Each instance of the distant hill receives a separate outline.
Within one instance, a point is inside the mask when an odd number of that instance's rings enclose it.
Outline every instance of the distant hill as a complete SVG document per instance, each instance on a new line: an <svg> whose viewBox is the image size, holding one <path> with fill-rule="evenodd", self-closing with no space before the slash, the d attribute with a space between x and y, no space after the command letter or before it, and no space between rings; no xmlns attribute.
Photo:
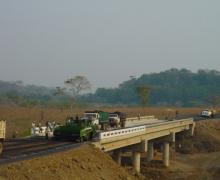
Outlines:
<svg viewBox="0 0 220 180"><path fill-rule="evenodd" d="M140 77L136 79L134 78L124 82L120 84L118 88L111 89L101 88L97 89L94 94L88 94L80 98L85 101L104 103L113 104L118 104L137 105L139 101L136 90L140 86L145 85L151 88L149 99L149 103L152 105L157 105L161 106L165 105L184 106L196 106L211 105L215 105L219 104L220 100L220 72L215 70L199 70L198 72L194 73L186 69L179 69L172 69L168 70L158 73L145 74Z"/></svg>

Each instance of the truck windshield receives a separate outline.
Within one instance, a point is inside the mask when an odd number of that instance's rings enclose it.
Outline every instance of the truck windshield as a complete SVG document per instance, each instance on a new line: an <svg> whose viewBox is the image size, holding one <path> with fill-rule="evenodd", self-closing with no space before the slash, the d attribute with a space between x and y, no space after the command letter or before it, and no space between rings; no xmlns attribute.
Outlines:
<svg viewBox="0 0 220 180"><path fill-rule="evenodd" d="M84 113L84 117L88 118L89 119L97 118L96 114L90 114L86 113L85 115Z"/></svg>
<svg viewBox="0 0 220 180"><path fill-rule="evenodd" d="M116 114L110 114L109 117L118 117L118 115Z"/></svg>

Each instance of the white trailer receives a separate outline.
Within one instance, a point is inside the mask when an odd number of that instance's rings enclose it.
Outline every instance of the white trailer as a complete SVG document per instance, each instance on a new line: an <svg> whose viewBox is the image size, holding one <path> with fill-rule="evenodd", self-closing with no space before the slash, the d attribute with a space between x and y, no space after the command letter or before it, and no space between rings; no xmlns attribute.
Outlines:
<svg viewBox="0 0 220 180"><path fill-rule="evenodd" d="M6 121L4 120L0 120L0 155L2 153L3 149L3 141L5 140L6 130Z"/></svg>

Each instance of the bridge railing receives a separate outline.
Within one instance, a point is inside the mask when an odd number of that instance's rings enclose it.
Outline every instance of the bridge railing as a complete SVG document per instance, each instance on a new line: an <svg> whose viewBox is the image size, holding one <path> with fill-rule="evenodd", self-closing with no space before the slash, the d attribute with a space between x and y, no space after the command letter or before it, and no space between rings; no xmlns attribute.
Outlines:
<svg viewBox="0 0 220 180"><path fill-rule="evenodd" d="M145 120L152 119L156 119L155 116L142 116L138 117L139 116L135 117L126 118L126 121L132 121Z"/></svg>
<svg viewBox="0 0 220 180"><path fill-rule="evenodd" d="M99 135L99 140L110 139L116 137L128 135L131 135L137 133L145 133L147 130L148 129L153 127L159 129L161 125L162 126L165 127L166 125L166 129L169 125L177 126L193 124L194 123L193 118L190 118L186 119L178 120L162 122L148 125L141 125L134 127L125 128L114 130L112 130L104 132L100 132Z"/></svg>

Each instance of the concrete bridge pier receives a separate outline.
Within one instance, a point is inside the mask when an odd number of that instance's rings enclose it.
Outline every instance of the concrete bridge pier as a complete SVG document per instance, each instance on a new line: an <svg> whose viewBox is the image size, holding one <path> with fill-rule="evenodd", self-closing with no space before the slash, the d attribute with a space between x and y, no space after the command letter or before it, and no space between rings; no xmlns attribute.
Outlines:
<svg viewBox="0 0 220 180"><path fill-rule="evenodd" d="M121 165L121 153L122 155L121 149L117 149L113 151L113 157L114 161L120 165Z"/></svg>
<svg viewBox="0 0 220 180"><path fill-rule="evenodd" d="M132 155L133 155L132 159L133 167L137 172L140 172L140 161L141 153L136 151L133 151Z"/></svg>
<svg viewBox="0 0 220 180"><path fill-rule="evenodd" d="M164 142L163 145L163 162L166 167L168 167L170 163L169 160L170 162L169 157L169 152L170 154L169 149L169 142Z"/></svg>
<svg viewBox="0 0 220 180"><path fill-rule="evenodd" d="M153 152L154 154L153 142L149 141L148 140L147 153L147 162L149 162L153 160Z"/></svg>

